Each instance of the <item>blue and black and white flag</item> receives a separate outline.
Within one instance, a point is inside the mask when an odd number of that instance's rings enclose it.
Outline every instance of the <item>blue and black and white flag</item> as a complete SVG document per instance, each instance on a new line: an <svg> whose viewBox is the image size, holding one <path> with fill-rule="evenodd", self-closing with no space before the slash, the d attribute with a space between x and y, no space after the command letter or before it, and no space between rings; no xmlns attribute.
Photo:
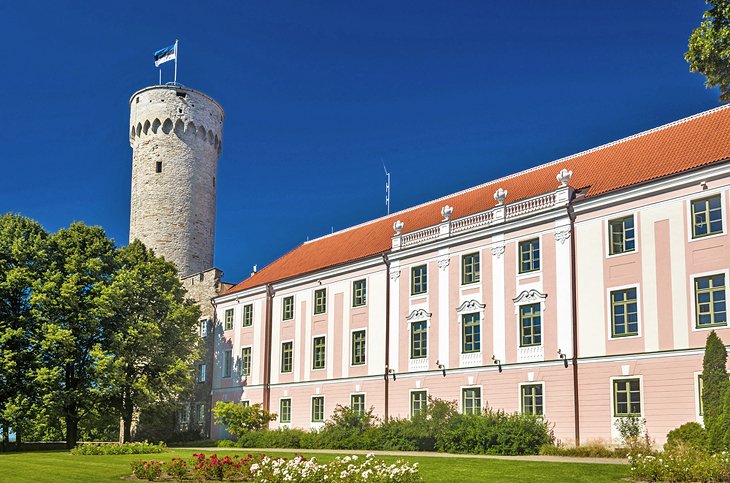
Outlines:
<svg viewBox="0 0 730 483"><path fill-rule="evenodd" d="M170 46L163 48L159 50L154 53L155 66L158 67L163 63L176 59L177 53L177 42Z"/></svg>

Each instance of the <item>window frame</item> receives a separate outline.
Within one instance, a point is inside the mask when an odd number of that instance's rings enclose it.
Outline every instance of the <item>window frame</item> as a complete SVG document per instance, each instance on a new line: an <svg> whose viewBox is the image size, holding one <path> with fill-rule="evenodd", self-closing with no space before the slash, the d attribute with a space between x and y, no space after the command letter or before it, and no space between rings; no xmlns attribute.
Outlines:
<svg viewBox="0 0 730 483"><path fill-rule="evenodd" d="M284 397L279 399L279 425L287 425L291 424L292 410L292 397ZM288 402L288 419L284 421L284 408L283 404L285 401Z"/></svg>
<svg viewBox="0 0 730 483"><path fill-rule="evenodd" d="M327 348L326 335L318 335L312 337L312 360L311 369L314 371L326 370ZM320 368L315 365L317 362L317 351L320 349L317 345L318 338L322 340L322 344L321 348L322 352L322 364Z"/></svg>
<svg viewBox="0 0 730 483"><path fill-rule="evenodd" d="M355 413L361 416L366 414L367 410L366 398L366 394L362 392L357 393L350 393L350 409ZM358 411L355 408L355 398L362 398L362 409Z"/></svg>
<svg viewBox="0 0 730 483"><path fill-rule="evenodd" d="M253 324L253 303L243 305L242 327L251 327Z"/></svg>
<svg viewBox="0 0 730 483"><path fill-rule="evenodd" d="M606 219L606 231L607 253L608 258L615 257L638 252L638 218L637 213L632 212L632 213L619 216L614 218ZM614 251L613 232L613 225L618 222L623 222L628 219L632 219L633 223L633 242L634 246L632 250ZM627 241L625 225L622 223L621 227L622 231L622 246L625 248Z"/></svg>
<svg viewBox="0 0 730 483"><path fill-rule="evenodd" d="M233 366L233 360L232 349L224 351L224 362L222 370L222 378L227 379L232 378Z"/></svg>
<svg viewBox="0 0 730 483"><path fill-rule="evenodd" d="M543 311L542 302L536 302L534 303L530 303L520 304L518 307L518 321L519 325L518 329L519 343L519 348L534 347L538 347L543 345L543 330L544 326L543 321ZM528 315L532 322L530 326L532 342L528 343L525 343L525 336L523 320L526 316L523 311L528 308L537 308L537 310ZM538 336L540 340L536 344L534 341L535 337L536 339L534 319L539 318L539 332Z"/></svg>
<svg viewBox="0 0 730 483"><path fill-rule="evenodd" d="M535 274L541 272L542 266L542 249L541 236L539 235L523 239L517 241L517 274L520 275ZM523 251L522 249L523 245L533 242L537 242L538 253L537 262L537 267L535 268L534 248L530 248L530 264L531 268L527 270L523 270L522 263L522 255Z"/></svg>
<svg viewBox="0 0 730 483"><path fill-rule="evenodd" d="M202 318L204 319L199 319L199 333L201 338L207 338L209 330L209 319L207 318Z"/></svg>
<svg viewBox="0 0 730 483"><path fill-rule="evenodd" d="M425 394L424 404L427 408L428 404L428 398L429 394L427 389L419 388L409 390L409 418L412 419L418 415L414 412L414 401L413 396L417 393L421 393ZM418 414L424 409L421 407Z"/></svg>
<svg viewBox="0 0 730 483"><path fill-rule="evenodd" d="M362 307L367 305L367 281L366 277L361 279L357 279L352 282L352 307ZM362 285L359 290L356 285L361 283ZM358 297L358 290L360 291L360 295Z"/></svg>
<svg viewBox="0 0 730 483"><path fill-rule="evenodd" d="M294 298L293 294L282 298L282 321L294 320L295 309ZM290 304L290 307L287 307L288 303ZM291 310L286 310L289 308Z"/></svg>
<svg viewBox="0 0 730 483"><path fill-rule="evenodd" d="M311 397L310 423L324 423L326 414L325 413L325 395L318 394ZM315 399L321 400L321 412L322 414L321 419L315 419Z"/></svg>
<svg viewBox="0 0 730 483"><path fill-rule="evenodd" d="M612 410L612 414L613 418L632 417L642 417L644 409L643 386L641 377L626 375L628 376L614 377L611 378ZM639 405L639 412L635 413L631 412L631 406L633 403L630 398L630 394L635 391L629 390L627 398L627 413L622 413L618 412L618 401L617 384L629 381L630 382L635 381L638 383Z"/></svg>
<svg viewBox="0 0 730 483"><path fill-rule="evenodd" d="M410 295L415 296L424 295L428 293L428 263L426 263L411 267L410 274ZM416 271L419 271L419 287L423 290L419 291L416 291ZM424 272L420 273L421 269Z"/></svg>
<svg viewBox="0 0 730 483"><path fill-rule="evenodd" d="M623 286L609 287L607 290L608 312L608 330L609 340L618 340L632 338L643 337L642 326L641 299L640 284L632 284ZM614 311L613 294L616 292L620 292L632 290L632 289L636 291L636 297L635 301L636 305L637 329L636 333L622 334L615 334L614 317ZM628 322L626 324L628 327Z"/></svg>
<svg viewBox="0 0 730 483"><path fill-rule="evenodd" d="M197 382L200 383L205 383L207 380L207 364L203 362L204 363L198 363L197 366Z"/></svg>
<svg viewBox="0 0 730 483"><path fill-rule="evenodd" d="M235 314L234 308L229 308L224 310L224 331L233 330L234 326Z"/></svg>
<svg viewBox="0 0 730 483"><path fill-rule="evenodd" d="M719 328L725 328L730 326L727 319L728 309L728 297L729 293L728 286L728 275L729 271L726 269L695 274L690 275L691 299L692 331L699 331L713 330ZM696 284L698 279L715 277L720 275L724 277L724 283L725 311L726 321L723 323L699 324L699 319ZM714 309L712 313L714 315Z"/></svg>
<svg viewBox="0 0 730 483"><path fill-rule="evenodd" d="M462 386L460 389L460 404L461 414L478 415L482 413L483 389L481 385L470 385L468 386ZM479 390L479 404L477 408L475 412L466 413L466 392L471 390Z"/></svg>
<svg viewBox="0 0 730 483"><path fill-rule="evenodd" d="M545 402L546 401L545 386L544 382L540 381L531 381L529 382L525 382L519 383L519 402L520 414L525 414L538 417L544 417L546 413L546 409ZM540 391L541 403L540 407L541 411L539 414L533 413L535 412L529 413L525 412L525 389L530 387L540 387ZM531 397L535 397L533 394Z"/></svg>
<svg viewBox="0 0 730 483"><path fill-rule="evenodd" d="M327 287L323 287L314 290L313 299L313 315L322 315L327 313ZM322 296L322 300L319 299L320 293Z"/></svg>
<svg viewBox="0 0 730 483"><path fill-rule="evenodd" d="M461 286L477 284L481 282L481 251L476 251L462 255L461 260ZM470 265L471 269L471 280L467 281L467 259L472 260ZM476 263L474 263L474 259L476 259Z"/></svg>
<svg viewBox="0 0 730 483"><path fill-rule="evenodd" d="M715 191L696 198L690 198L687 200L688 204L688 212L689 216L688 229L689 240L692 241L704 239L716 236L720 236L726 234L725 203L724 191ZM721 227L720 231L701 235L696 234L694 202L707 201L715 197L719 197L720 201L720 221ZM710 211L708 205L708 212Z"/></svg>
<svg viewBox="0 0 730 483"><path fill-rule="evenodd" d="M350 359L350 367L356 367L363 366L367 364L367 329L363 328L361 329L355 329L351 330L350 345L351 356ZM362 350L362 362L356 362L355 356L356 358L355 343L356 345L355 336L356 333L363 333L363 338L362 343L364 346Z"/></svg>
<svg viewBox="0 0 730 483"><path fill-rule="evenodd" d="M241 347L241 377L250 377L252 369L252 346ZM245 370L246 366L244 353L248 349L248 371Z"/></svg>
<svg viewBox="0 0 730 483"><path fill-rule="evenodd" d="M425 320L417 320L409 322L409 358L413 360L424 359L428 357L428 337L429 321ZM422 355L416 356L414 354L414 345L416 332L414 330L414 324L423 324L423 330L419 330L418 334L422 334L421 347ZM423 340L423 336L425 336L425 341Z"/></svg>
<svg viewBox="0 0 730 483"><path fill-rule="evenodd" d="M293 344L293 340L287 340L285 341L281 341L280 350L280 374L289 374L293 373L294 357ZM284 346L288 344L290 348L289 351L290 357L289 366L289 370L287 371L284 370L284 357L285 353Z"/></svg>
<svg viewBox="0 0 730 483"><path fill-rule="evenodd" d="M481 353L481 312L470 312L461 314L460 324L461 340L461 354ZM466 338L466 331L467 327L466 318L471 316L476 316L477 320L476 324L470 322L469 327L473 327L476 326L478 330L476 341L472 340L472 350L466 350L467 345ZM474 338L474 334L472 331L471 337Z"/></svg>

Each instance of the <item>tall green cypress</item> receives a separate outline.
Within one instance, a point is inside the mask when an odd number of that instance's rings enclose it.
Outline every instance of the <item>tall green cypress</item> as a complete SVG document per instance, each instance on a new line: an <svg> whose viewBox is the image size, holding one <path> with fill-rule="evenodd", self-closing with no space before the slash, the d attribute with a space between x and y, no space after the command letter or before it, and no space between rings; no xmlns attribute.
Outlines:
<svg viewBox="0 0 730 483"><path fill-rule="evenodd" d="M705 426L708 432L710 450L714 452L723 450L725 445L725 436L728 417L725 413L725 399L729 384L727 368L727 352L724 344L713 330L707 338L703 363L703 393L702 397Z"/></svg>

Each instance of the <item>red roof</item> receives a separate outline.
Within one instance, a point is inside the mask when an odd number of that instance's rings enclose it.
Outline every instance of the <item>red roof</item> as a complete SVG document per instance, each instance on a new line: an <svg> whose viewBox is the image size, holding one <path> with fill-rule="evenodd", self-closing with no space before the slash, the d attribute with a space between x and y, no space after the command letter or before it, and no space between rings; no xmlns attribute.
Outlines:
<svg viewBox="0 0 730 483"><path fill-rule="evenodd" d="M302 244L226 292L232 293L314 271L377 255L390 250L394 222L399 219L405 223L404 233L415 231L439 223L442 219L439 209L446 204L453 206L452 220L486 210L495 206L493 195L498 187L508 190L507 204L548 192L557 188L556 174L564 167L574 172L570 185L577 188L589 188L586 196L593 197L628 186L686 171L730 158L730 106L723 106L630 137L570 156L454 194Z"/></svg>

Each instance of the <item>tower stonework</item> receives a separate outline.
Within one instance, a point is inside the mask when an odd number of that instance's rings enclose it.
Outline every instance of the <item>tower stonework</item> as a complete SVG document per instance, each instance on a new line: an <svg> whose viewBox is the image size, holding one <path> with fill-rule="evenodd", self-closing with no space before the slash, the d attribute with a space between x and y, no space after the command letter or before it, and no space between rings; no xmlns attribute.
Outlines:
<svg viewBox="0 0 730 483"><path fill-rule="evenodd" d="M213 268L217 163L221 150L222 128L224 112L221 106L209 96L189 88L180 86L159 85L142 89L133 94L130 100L130 144L133 151L130 226L130 242L137 239L176 265L182 278Z"/></svg>

